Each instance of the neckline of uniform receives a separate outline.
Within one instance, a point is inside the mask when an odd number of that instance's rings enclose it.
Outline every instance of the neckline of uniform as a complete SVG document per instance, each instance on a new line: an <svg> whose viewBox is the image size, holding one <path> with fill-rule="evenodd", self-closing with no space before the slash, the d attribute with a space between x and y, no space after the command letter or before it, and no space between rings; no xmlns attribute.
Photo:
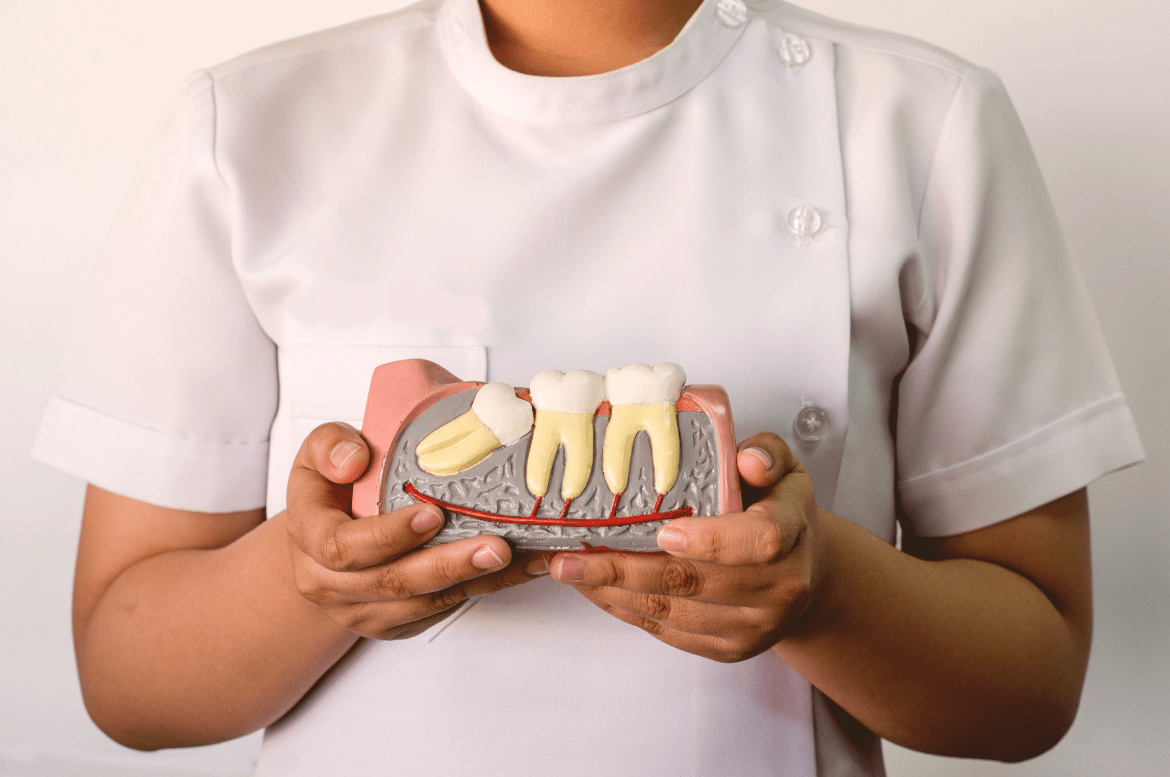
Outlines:
<svg viewBox="0 0 1170 777"><path fill-rule="evenodd" d="M719 19L718 4L728 0L705 0L671 44L644 60L618 70L596 75L575 77L547 77L522 74L502 66L490 52L478 0L447 0L441 9L438 23L441 43L448 64L461 84L478 100L505 116L529 123L561 125L581 125L605 123L645 113L668 104L702 82L735 46L747 24L732 26Z"/></svg>

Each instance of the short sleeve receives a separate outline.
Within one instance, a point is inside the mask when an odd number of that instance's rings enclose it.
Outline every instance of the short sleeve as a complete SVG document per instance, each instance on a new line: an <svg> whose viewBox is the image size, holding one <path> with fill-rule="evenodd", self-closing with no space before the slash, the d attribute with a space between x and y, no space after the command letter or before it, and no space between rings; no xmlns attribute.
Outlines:
<svg viewBox="0 0 1170 777"><path fill-rule="evenodd" d="M269 431L277 407L276 350L254 315L232 264L231 193L218 171L215 158L216 111L214 85L208 73L191 77L166 118L118 220L84 302L34 447L34 457L111 491L159 506L222 513L264 505Z"/></svg>
<svg viewBox="0 0 1170 777"><path fill-rule="evenodd" d="M916 351L899 384L896 411L898 490L909 529L922 536L941 536L969 531L1017 515L1078 489L1102 475L1142 459L1141 446L1085 288L1065 248L1054 210L1022 127L999 80L986 71L974 69L965 74L940 135L924 195L919 232L924 295L909 318L917 337Z"/></svg>

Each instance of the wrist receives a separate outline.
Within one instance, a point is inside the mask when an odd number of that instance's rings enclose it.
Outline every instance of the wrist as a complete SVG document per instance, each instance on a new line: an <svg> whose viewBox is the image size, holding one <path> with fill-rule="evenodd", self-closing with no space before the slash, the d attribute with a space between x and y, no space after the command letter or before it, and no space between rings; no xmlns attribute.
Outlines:
<svg viewBox="0 0 1170 777"><path fill-rule="evenodd" d="M852 525L842 518L818 507L815 522L811 523L807 538L810 570L808 600L804 611L782 639L781 643L812 639L831 630L834 623L838 622L843 613L843 604L849 588L846 564L849 554L842 552L843 539L841 535Z"/></svg>

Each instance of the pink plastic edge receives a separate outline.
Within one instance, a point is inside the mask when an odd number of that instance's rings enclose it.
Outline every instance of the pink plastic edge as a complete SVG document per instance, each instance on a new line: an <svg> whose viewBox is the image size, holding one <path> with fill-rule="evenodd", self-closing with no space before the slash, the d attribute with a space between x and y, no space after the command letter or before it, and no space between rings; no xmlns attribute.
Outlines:
<svg viewBox="0 0 1170 777"><path fill-rule="evenodd" d="M719 485L720 489L719 512L723 514L741 512L743 508L737 464L737 447L731 410L728 395L722 387L714 385L691 385L684 389L683 396L694 402L705 413L712 418L716 434L717 458L721 464ZM727 423L721 423L720 419L725 419Z"/></svg>
<svg viewBox="0 0 1170 777"><path fill-rule="evenodd" d="M387 460L400 430L432 404L442 398L470 388L478 388L482 383L464 382L434 362L418 359L392 362L376 368L373 374L361 432L371 451L371 463L364 475L354 483L352 497L352 513L355 519L379 514L381 489Z"/></svg>

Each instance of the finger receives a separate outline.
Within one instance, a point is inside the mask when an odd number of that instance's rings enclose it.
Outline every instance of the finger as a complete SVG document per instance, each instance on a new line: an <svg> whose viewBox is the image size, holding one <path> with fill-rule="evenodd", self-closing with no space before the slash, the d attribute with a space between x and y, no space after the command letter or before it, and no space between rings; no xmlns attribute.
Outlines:
<svg viewBox="0 0 1170 777"><path fill-rule="evenodd" d="M313 507L305 504L295 511L290 508L288 530L295 547L325 568L340 572L348 572L385 564L420 546L437 534L445 521L442 509L430 504L411 505L389 513L354 520L345 512L322 506Z"/></svg>
<svg viewBox="0 0 1170 777"><path fill-rule="evenodd" d="M343 609L346 626L362 636L382 640L407 638L418 634L447 617L466 601L531 581L545 574L540 563L534 563L534 554L517 553L510 564L498 571L486 574L441 590L395 602L369 602L355 603Z"/></svg>
<svg viewBox="0 0 1170 777"><path fill-rule="evenodd" d="M700 596L707 582L700 570L692 562L660 554L634 554L626 555L615 553L562 553L554 556L551 562L551 574L556 581L573 585L610 586L646 593L654 593L675 596Z"/></svg>
<svg viewBox="0 0 1170 777"><path fill-rule="evenodd" d="M367 469L370 459L370 453L368 445L355 428L343 422L331 422L316 427L303 442L294 461L293 470L305 468L322 476L329 481L338 484L348 484L357 480Z"/></svg>
<svg viewBox="0 0 1170 777"><path fill-rule="evenodd" d="M657 539L660 548L677 558L726 566L764 566L778 563L790 554L805 530L804 503L777 493L757 502L743 512L714 517L684 518L675 519L660 530ZM782 480L773 490L790 491Z"/></svg>
<svg viewBox="0 0 1170 777"><path fill-rule="evenodd" d="M578 586L578 590L597 605L603 603L643 620L653 622L659 626L698 635L706 635L730 639L746 634L763 634L777 629L779 624L771 621L777 617L774 613L752 607L700 601L686 598L636 592L618 588Z"/></svg>
<svg viewBox="0 0 1170 777"><path fill-rule="evenodd" d="M641 629L662 642L678 649L710 659L726 663L742 661L764 652L769 646L766 641L760 644L752 644L714 635L687 632L624 610L600 599L594 599L585 594L595 605L616 618Z"/></svg>
<svg viewBox="0 0 1170 777"><path fill-rule="evenodd" d="M318 427L305 439L297 453L289 477L287 492L287 501L290 525L307 517L339 523L350 519L349 511L352 495L351 483L359 477L369 464L369 451L365 442L351 426L339 423L330 423Z"/></svg>
<svg viewBox="0 0 1170 777"><path fill-rule="evenodd" d="M717 565L697 563L663 554L632 554L625 556L615 553L566 553L555 556L551 563L551 574L559 582L580 586L618 588L640 594L690 598L696 601L747 606L770 582L763 570L750 567L722 568Z"/></svg>
<svg viewBox="0 0 1170 777"><path fill-rule="evenodd" d="M357 523L353 522L349 510L352 492L350 483L363 473L369 463L369 449L357 430L345 423L328 423L315 428L301 445L290 473L287 496L289 533L296 547L326 567L339 570L359 568L387 561L424 542L442 525L442 511L410 507L390 518L379 516Z"/></svg>
<svg viewBox="0 0 1170 777"><path fill-rule="evenodd" d="M298 581L304 596L320 604L336 605L351 602L390 602L406 600L461 585L472 579L504 568L510 564L512 557L508 543L499 537L485 536L421 549L404 555L391 562L354 571L338 571L322 566L303 568L304 583Z"/></svg>
<svg viewBox="0 0 1170 777"><path fill-rule="evenodd" d="M795 471L803 471L803 467L793 454L783 439L773 433L759 433L741 442L738 447L737 468L742 479L750 486L758 488L766 488L776 483L787 473Z"/></svg>

